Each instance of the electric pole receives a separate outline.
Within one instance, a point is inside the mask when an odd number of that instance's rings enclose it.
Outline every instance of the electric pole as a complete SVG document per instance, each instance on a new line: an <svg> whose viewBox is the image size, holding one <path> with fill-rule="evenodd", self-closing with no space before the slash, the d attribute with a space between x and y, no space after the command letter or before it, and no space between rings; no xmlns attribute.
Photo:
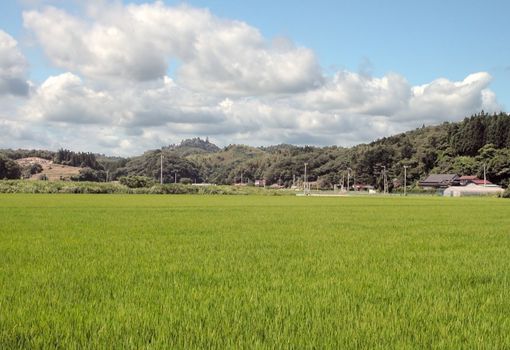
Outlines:
<svg viewBox="0 0 510 350"><path fill-rule="evenodd" d="M308 163L304 163L305 168L304 175L304 193L307 194L307 189L308 185L306 184L308 183L307 178L307 167Z"/></svg>
<svg viewBox="0 0 510 350"><path fill-rule="evenodd" d="M386 194L387 194L387 179L386 170L386 166L382 166L383 170L383 193Z"/></svg>
<svg viewBox="0 0 510 350"><path fill-rule="evenodd" d="M407 181L406 183L407 177L407 168L410 166L405 165L403 166L404 170L404 196L408 195L407 194L406 191Z"/></svg>
<svg viewBox="0 0 510 350"><path fill-rule="evenodd" d="M484 187L486 187L486 181L487 183L486 176L486 165L485 162L483 166L484 180Z"/></svg>
<svg viewBox="0 0 510 350"><path fill-rule="evenodd" d="M347 192L351 191L350 190L350 173L352 170L351 168L347 168Z"/></svg>
<svg viewBox="0 0 510 350"><path fill-rule="evenodd" d="M163 153L161 150L160 159L160 183L162 186L163 182Z"/></svg>

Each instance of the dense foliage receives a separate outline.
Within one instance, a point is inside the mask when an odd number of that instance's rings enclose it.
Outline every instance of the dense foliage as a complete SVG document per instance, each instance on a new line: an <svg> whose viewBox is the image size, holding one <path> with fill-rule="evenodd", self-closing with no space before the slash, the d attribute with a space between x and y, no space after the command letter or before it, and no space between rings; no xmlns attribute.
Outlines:
<svg viewBox="0 0 510 350"><path fill-rule="evenodd" d="M0 179L19 179L21 175L22 170L18 164L14 161L1 154L0 155Z"/></svg>
<svg viewBox="0 0 510 350"><path fill-rule="evenodd" d="M91 181L115 180L127 176L145 176L159 183L161 176L161 156L163 156L163 183L200 182L220 184L252 183L263 178L268 185L277 184L287 187L300 184L304 177L304 163L308 164L308 180L315 182L315 187L332 188L334 184L346 183L348 175L351 187L354 183L374 186L381 189L386 175L390 190L402 186L404 175L404 166L407 166L407 185L413 185L431 173L456 173L460 175L476 175L482 178L485 165L488 180L507 187L510 181L510 116L505 113L490 115L483 112L458 122L426 127L380 139L371 143L348 148L334 146L324 147L281 145L257 148L243 145L230 145L221 149L210 142L199 138L182 141L179 145L172 145L156 150L150 150L139 156L131 158L109 157L87 153L78 153L61 149L52 156L55 162L94 169L96 176L87 170L76 179ZM47 157L51 154L47 151L8 151L3 151L10 159L18 159L20 155L39 153Z"/></svg>
<svg viewBox="0 0 510 350"><path fill-rule="evenodd" d="M54 163L83 168L87 167L96 170L103 170L103 168L97 160L95 154L87 152L74 152L69 150L63 149L59 149L55 154L53 159Z"/></svg>
<svg viewBox="0 0 510 350"><path fill-rule="evenodd" d="M154 185L155 184L154 179L150 178L151 177L141 176L132 175L130 176L121 177L119 180L120 183L130 188L141 188L150 187Z"/></svg>
<svg viewBox="0 0 510 350"><path fill-rule="evenodd" d="M248 195L253 194L274 196L272 195L287 195L294 194L294 191L266 190L254 187L242 186L198 186L183 184L166 184L162 185L158 184L147 185L146 187L130 187L119 182L90 182L84 181L80 182L62 181L34 181L12 180L2 180L0 183L0 193L45 193L49 194L56 193L99 194L187 194L210 195Z"/></svg>

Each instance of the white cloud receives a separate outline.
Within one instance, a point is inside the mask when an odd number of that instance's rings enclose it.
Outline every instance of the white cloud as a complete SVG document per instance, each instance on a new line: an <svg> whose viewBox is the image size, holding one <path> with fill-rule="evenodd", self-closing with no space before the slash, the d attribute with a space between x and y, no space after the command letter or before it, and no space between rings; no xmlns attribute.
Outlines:
<svg viewBox="0 0 510 350"><path fill-rule="evenodd" d="M462 81L454 82L443 79L421 86L412 87L401 77L394 75L378 78L362 77L352 73L342 72L342 80L337 75L323 87L313 91L281 97L235 98L222 98L181 87L168 77L149 83L136 83L114 88L94 89L76 75L68 73L48 78L34 93L32 98L20 113L30 120L57 129L61 124L69 125L68 129L97 140L98 145L115 152L140 151L167 143L177 142L182 138L196 136L212 136L222 144L238 142L252 144L299 143L352 145L407 130L421 125L462 118L483 108L487 111L498 109L494 94L486 88L491 78L485 73L471 75ZM69 137L61 139L73 143L81 142Z"/></svg>
<svg viewBox="0 0 510 350"><path fill-rule="evenodd" d="M412 96L409 111L399 114L399 118L406 120L422 120L427 123L436 122L444 120L457 120L479 111L483 109L490 112L496 111L500 108L496 101L493 93L488 88L492 78L487 72L479 72L468 76L462 81L453 82L446 79L438 79L428 84L417 86L412 88Z"/></svg>
<svg viewBox="0 0 510 350"><path fill-rule="evenodd" d="M31 120L38 121L59 122L69 124L82 124L99 123L108 124L112 123L117 116L112 96L107 93L97 92L83 85L82 80L77 76L71 73L67 73L57 76L49 77L34 93L30 101L22 109L22 115Z"/></svg>
<svg viewBox="0 0 510 350"><path fill-rule="evenodd" d="M54 65L69 72L51 77L34 89L26 103L15 114L11 95L0 101L10 112L0 116L3 143L27 141L26 146L46 145L114 154L130 155L195 136L209 136L221 145L236 143L263 145L280 143L353 145L427 124L460 119L483 109L489 112L500 110L496 97L489 88L491 76L484 72L472 74L459 82L442 78L419 86L412 86L402 75L391 73L378 77L341 70L330 77L323 76L314 54L310 49L298 47L286 39L266 40L258 30L242 22L220 19L206 10L183 6L170 7L159 3L140 5L104 5L94 0L88 7L89 17L81 18L52 7L24 13L25 26L31 30ZM8 51L20 65L4 64L21 80L26 73L26 63L9 36ZM175 77L167 77L167 67L172 60L179 60Z"/></svg>
<svg viewBox="0 0 510 350"><path fill-rule="evenodd" d="M23 13L25 26L33 31L49 58L58 66L97 79L124 79L138 81L164 78L170 60L175 59L181 63L177 73L179 83L194 90L217 94L234 95L258 95L272 93L291 93L312 88L320 84L323 78L314 53L309 49L297 47L289 42L276 41L272 44L266 41L258 30L243 22L224 20L214 16L209 11L185 6L169 7L157 2L153 4L115 6L115 12L95 9L92 13L92 22L81 19L50 6L43 11L31 11Z"/></svg>
<svg viewBox="0 0 510 350"><path fill-rule="evenodd" d="M18 49L16 40L4 31L0 30L0 96L8 94L13 95L19 95L24 96L28 94L29 90L29 85L26 79L27 65L25 58Z"/></svg>

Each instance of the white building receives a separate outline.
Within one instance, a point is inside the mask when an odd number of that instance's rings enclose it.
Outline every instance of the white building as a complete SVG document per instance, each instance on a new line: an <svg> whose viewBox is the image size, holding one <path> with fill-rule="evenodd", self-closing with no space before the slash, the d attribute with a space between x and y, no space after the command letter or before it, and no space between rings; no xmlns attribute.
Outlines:
<svg viewBox="0 0 510 350"><path fill-rule="evenodd" d="M484 186L482 185L477 185L472 183L465 186L450 186L444 190L443 195L449 197L474 196L495 196L505 191L499 186L493 184Z"/></svg>

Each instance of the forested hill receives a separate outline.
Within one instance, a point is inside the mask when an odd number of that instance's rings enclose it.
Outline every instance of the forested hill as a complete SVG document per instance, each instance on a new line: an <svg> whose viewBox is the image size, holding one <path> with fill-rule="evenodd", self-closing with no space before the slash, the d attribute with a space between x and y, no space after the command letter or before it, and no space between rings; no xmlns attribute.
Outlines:
<svg viewBox="0 0 510 350"><path fill-rule="evenodd" d="M460 122L424 127L404 133L380 139L371 143L348 148L334 146L324 147L281 145L259 148L241 145L230 145L221 149L207 140L196 138L183 141L179 144L148 151L142 155L131 158L116 158L88 153L76 153L65 150L51 151L6 150L0 151L0 177L9 177L1 172L8 160L31 156L41 157L65 164L85 167L83 179L105 180L107 171L111 180L130 175L140 175L159 179L161 151L163 155L163 174L165 182L183 181L204 182L223 184L240 183L242 174L244 183L253 182L257 179L266 179L268 184L278 183L287 187L303 177L304 163L308 163L309 181L317 180L322 187L326 188L340 182L349 167L357 183L381 186L381 171L385 166L391 185L398 186L398 179L402 179L404 165L408 165L408 182L415 182L431 173L452 173L482 176L483 165L486 164L488 180L506 186L510 183L510 116L505 113L490 115L482 112Z"/></svg>

